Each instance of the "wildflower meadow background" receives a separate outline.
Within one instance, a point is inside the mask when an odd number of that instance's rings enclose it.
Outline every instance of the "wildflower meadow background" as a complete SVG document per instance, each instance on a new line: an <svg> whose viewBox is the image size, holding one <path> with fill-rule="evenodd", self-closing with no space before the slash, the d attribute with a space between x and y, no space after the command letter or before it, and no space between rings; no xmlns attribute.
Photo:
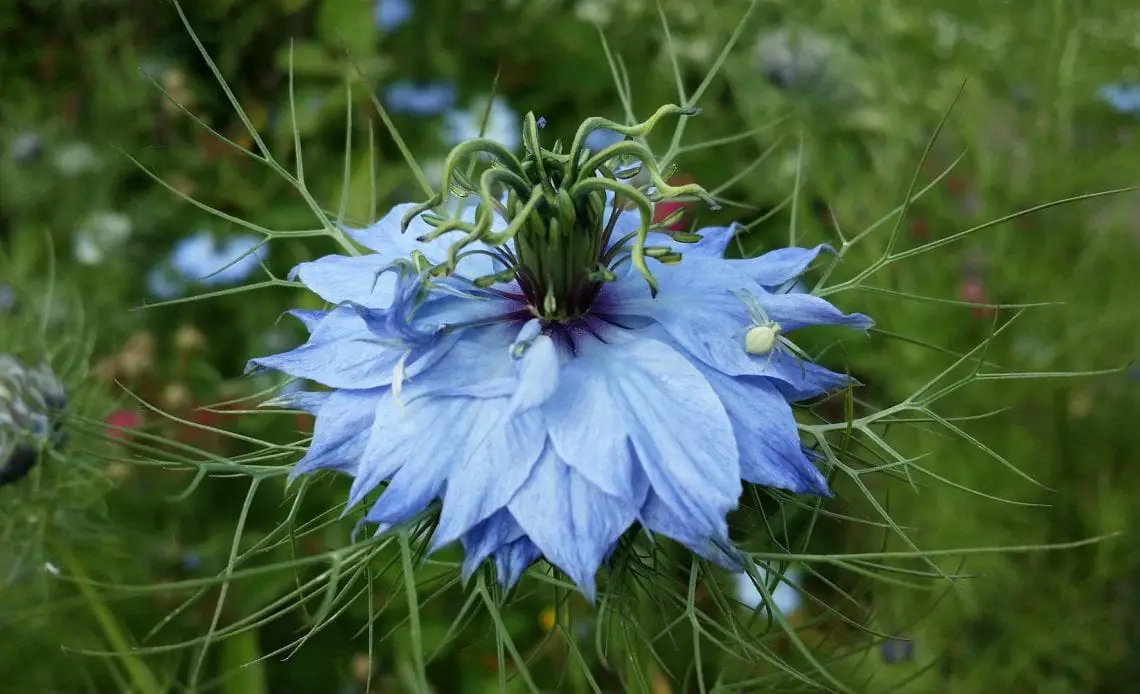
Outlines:
<svg viewBox="0 0 1140 694"><path fill-rule="evenodd" d="M181 6L158 0L19 0L0 9L0 694L10 692L621 692L1121 692L1140 679L1140 368L1140 192L1140 87L1140 12L1121 0L1077 3L640 1L201 0ZM481 134L517 151L528 111L544 119L543 138L569 140L585 117L643 121L664 103L700 106L674 141L675 117L647 139L653 151L673 154L672 184L699 183L722 201L718 211L684 200L656 209L659 221L684 229L737 222L747 227L730 256L828 242L842 257L833 272L818 264L802 281L844 310L874 317L870 337L802 343L820 362L861 384L799 414L828 421L858 470L830 478L836 495L821 505L754 494L731 521L736 541L763 541L769 560L763 592L749 577L691 567L687 555L662 549L662 567L628 570L613 599L592 604L551 574L528 575L509 596L481 575L463 586L452 569L459 554L422 555L423 525L373 545L353 537L354 517L340 518L349 483L331 473L288 486L280 471L303 456L313 417L258 409L283 386L280 375L244 372L247 360L300 345L305 328L284 313L324 304L286 279L290 267L338 250L313 220L314 207L363 228L397 203L427 200L420 178L438 189L449 149ZM242 117L302 189L246 152L258 148ZM936 416L903 407L936 402ZM596 131L592 148L618 141Z"/></svg>

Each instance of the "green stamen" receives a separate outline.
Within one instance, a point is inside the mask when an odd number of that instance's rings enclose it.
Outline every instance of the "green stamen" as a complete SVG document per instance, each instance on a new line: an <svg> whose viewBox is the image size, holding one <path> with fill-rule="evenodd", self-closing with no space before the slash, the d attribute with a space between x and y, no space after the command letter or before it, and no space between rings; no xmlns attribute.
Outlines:
<svg viewBox="0 0 1140 694"><path fill-rule="evenodd" d="M439 192L410 210L402 220L402 230L418 215L434 229L419 239L426 242L455 231L462 235L450 245L447 260L427 270L433 277L451 275L465 256L486 252L508 267L503 271L473 279L476 287L485 288L514 280L528 300L530 312L546 321L571 321L584 315L603 284L616 280L615 270L628 260L643 277L655 296L658 286L647 264L647 257L668 265L683 258L669 246L646 246L650 232L676 223L684 212L679 211L654 225L654 204L688 195L716 208L715 200L697 184L671 186L645 143L629 139L596 152L585 150L585 140L595 129L609 129L631 138L643 138L667 115L696 115L699 110L666 104L641 124L625 125L601 118L588 118L577 131L567 152L559 141L550 150L541 146L536 116L527 113L523 127L523 153L520 158L493 141L480 138L460 144L448 155ZM448 192L462 199L478 196L474 213L446 216L437 213ZM617 215L629 213L640 217L637 231L611 243ZM674 242L695 243L701 238L698 234L664 231ZM491 161L475 182L473 171L462 172L481 156ZM607 214L606 199L614 195L612 214ZM478 241L492 250L467 249Z"/></svg>

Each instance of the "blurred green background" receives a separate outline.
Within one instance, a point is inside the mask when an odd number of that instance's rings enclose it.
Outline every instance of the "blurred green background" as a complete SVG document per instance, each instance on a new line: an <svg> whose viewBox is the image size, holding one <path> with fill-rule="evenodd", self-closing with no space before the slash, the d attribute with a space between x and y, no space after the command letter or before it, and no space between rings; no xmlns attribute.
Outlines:
<svg viewBox="0 0 1140 694"><path fill-rule="evenodd" d="M294 562L349 546L348 523L306 526L299 519L337 513L347 485L331 476L309 486L296 507L276 476L253 498L248 477L214 476L182 497L195 475L125 461L201 452L250 455L249 440L219 435L213 426L273 441L293 441L307 420L244 414L248 403L207 411L199 407L254 396L275 383L240 375L247 358L293 345L303 334L281 312L314 301L248 263L213 282L195 281L239 256L247 228L216 218L179 195L272 230L315 228L308 205L278 174L212 136L165 95L242 148L253 144L170 3L155 0L16 0L0 6L0 351L48 352L73 391L83 466L42 466L33 485L0 488L0 692L403 692L423 689L414 672L422 640L435 692L546 691L699 691L725 678L722 692L806 691L803 682L762 678L771 668L754 659L664 638L655 644L660 660L634 677L589 640L596 617L584 603L567 601L576 629L563 629L550 593L528 582L501 616L534 681L521 677L486 614L464 619L466 593L425 568L417 623L409 623L398 566L328 593L339 616L292 653L291 645L324 619L322 595L200 653L195 638L271 611L319 566L260 574L219 588L231 551L246 551L294 518L298 537L267 552L266 562ZM547 119L544 138L569 138L585 116L624 117L600 31L628 78L637 115L678 100L674 69L692 95L735 30L740 39L702 96L703 113L688 124L686 145L746 134L722 146L683 151L677 172L736 202L714 216L693 208L685 218L695 224L732 219L751 225L747 253L786 245L793 222L798 243L835 241L834 223L850 238L900 204L931 135L954 104L920 177L922 187L966 154L907 214L900 244L910 249L1047 202L1140 184L1140 11L1127 2L760 2L741 1L543 0L376 2L369 0L199 0L185 5L187 18L276 158L293 162L289 61L307 185L318 202L362 226L394 202L424 197L371 99L379 99L430 178L455 137L474 136L488 113L487 134L510 142L527 110ZM958 424L1040 486L968 442L916 427L891 430L892 441L938 476L872 482L879 500L923 550L1030 546L1124 533L1081 548L939 557L957 586L899 573L895 582L821 573L804 586L825 600L849 594L843 620L810 621L819 606L805 600L794 615L808 645L834 657L836 676L856 691L1110 693L1140 681L1140 556L1132 532L1140 522L1140 370L1075 379L982 380L957 391L939 413L968 418ZM967 305L1059 302L1028 310L988 346L985 359L1012 370L1053 372L1124 368L1140 352L1140 194L1130 192L1041 209L891 265L861 290L833 296L842 308L871 314L883 334L832 357L860 378L865 402L886 406L910 395L949 364L944 353L890 336L905 335L956 354L969 350L1014 312ZM812 551L839 553L903 548L879 526L829 520L814 531ZM298 235L265 248L263 258L279 279L296 262L335 250L328 240ZM143 304L242 284L264 283L258 290L142 311ZM890 224L844 258L846 270L864 268L882 253ZM871 518L859 492L841 487L834 511ZM872 648L858 626L901 639ZM98 590L55 573L115 586L161 587ZM776 633L772 651L797 658ZM343 158L349 121L354 156Z"/></svg>

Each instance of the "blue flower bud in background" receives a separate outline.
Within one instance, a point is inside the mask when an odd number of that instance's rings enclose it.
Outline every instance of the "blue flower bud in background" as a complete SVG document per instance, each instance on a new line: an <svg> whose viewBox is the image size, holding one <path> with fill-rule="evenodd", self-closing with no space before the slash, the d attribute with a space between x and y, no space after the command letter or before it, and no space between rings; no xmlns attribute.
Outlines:
<svg viewBox="0 0 1140 694"><path fill-rule="evenodd" d="M62 384L47 364L29 368L9 354L0 354L0 487L14 482L26 476L40 459L45 446L60 447L66 443L65 433L59 418L67 408L67 397Z"/></svg>

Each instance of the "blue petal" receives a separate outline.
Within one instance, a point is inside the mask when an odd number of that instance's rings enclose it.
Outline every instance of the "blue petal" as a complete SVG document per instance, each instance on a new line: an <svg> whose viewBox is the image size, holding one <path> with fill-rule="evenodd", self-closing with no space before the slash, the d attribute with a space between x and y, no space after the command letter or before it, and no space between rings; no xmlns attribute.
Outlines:
<svg viewBox="0 0 1140 694"><path fill-rule="evenodd" d="M290 473L290 479L318 469L331 469L348 474L354 474L365 450L375 415L380 392L376 390L333 391L317 413L312 441L305 455L294 467Z"/></svg>
<svg viewBox="0 0 1140 694"><path fill-rule="evenodd" d="M522 538L526 535L507 509L501 509L484 520L463 535L461 539L465 554L462 566L462 577L465 582L483 562L495 552L509 544Z"/></svg>
<svg viewBox="0 0 1140 694"><path fill-rule="evenodd" d="M675 244L674 249L683 254L686 260L697 257L706 257L722 259L729 243L733 240L742 229L736 224L724 227L709 227L700 229L695 232L702 236L701 240L694 244Z"/></svg>
<svg viewBox="0 0 1140 694"><path fill-rule="evenodd" d="M861 314L844 314L824 300L809 294L772 295L751 279L737 274L734 261L718 261L713 268L707 261L683 262L678 265L655 268L661 290L655 299L650 297L641 277L636 272L606 285L598 300L599 309L616 316L633 315L655 320L680 348L702 362L730 376L750 375L765 376L785 382L799 395L796 399L815 396L827 389L848 383L846 378L788 355L780 349L763 356L749 354L744 347L744 334L754 324L744 300L734 293L745 290L786 332L806 325L835 324L863 328L870 327L871 319Z"/></svg>
<svg viewBox="0 0 1140 694"><path fill-rule="evenodd" d="M873 321L867 316L859 313L845 314L826 300L808 293L797 293L775 294L767 293L755 296L755 300L764 310L770 319L780 324L785 333L803 327L822 325L840 325L861 330L866 330L873 326Z"/></svg>
<svg viewBox="0 0 1140 694"><path fill-rule="evenodd" d="M332 388L362 389L390 385L393 379L393 371L403 355L402 351L382 344L352 306L341 306L333 310L314 329L308 341L303 345L291 351L250 360L247 370L258 367L276 370L296 377L308 379Z"/></svg>
<svg viewBox="0 0 1140 694"><path fill-rule="evenodd" d="M503 547L495 552L494 556L497 578L504 589L509 590L516 584L528 567L541 557L541 551L529 538L523 537Z"/></svg>
<svg viewBox="0 0 1140 694"><path fill-rule="evenodd" d="M309 391L300 390L286 393L280 393L273 398L261 404L261 407L298 410L314 415L318 414L319 410L329 399L333 391Z"/></svg>
<svg viewBox="0 0 1140 694"><path fill-rule="evenodd" d="M335 304L351 302L374 308L386 308L390 303L395 290L396 278L389 274L382 274L392 261L377 254L352 257L339 255L328 255L313 261L302 263L293 268L289 275L290 280L300 279L303 284L325 301Z"/></svg>
<svg viewBox="0 0 1140 694"><path fill-rule="evenodd" d="M822 244L812 248L791 247L778 249L764 254L756 258L733 261L746 268L745 273L752 279L767 288L774 288L784 284L800 276L822 251L834 252L830 246Z"/></svg>
<svg viewBox="0 0 1140 694"><path fill-rule="evenodd" d="M797 402L811 399L832 391L858 383L844 374L837 373L782 350L774 352L770 358L755 358L762 368L755 374L771 379L777 388L789 402Z"/></svg>
<svg viewBox="0 0 1140 694"><path fill-rule="evenodd" d="M554 342L549 336L537 333L542 328L539 320L532 320L526 323L510 349L515 359L515 363L519 386L512 397L508 407L510 412L522 412L540 406L553 396L558 387L560 371L559 363L560 359Z"/></svg>
<svg viewBox="0 0 1140 694"><path fill-rule="evenodd" d="M537 461L530 477L507 507L529 539L549 562L563 571L575 582L586 597L592 600L595 592L595 575L609 549L636 518L636 509L625 502L604 493L560 460L548 446Z"/></svg>
<svg viewBox="0 0 1140 694"><path fill-rule="evenodd" d="M377 413L379 426L374 426L370 436L367 450L349 495L348 508L354 506L390 474L392 480L365 517L368 522L394 525L406 522L422 511L441 494L449 472L455 461L456 440L438 433L449 430L468 435L478 420L478 408L468 407L469 402L463 399L429 398L405 404L396 415L395 421L380 422L378 418L390 416L392 410Z"/></svg>
<svg viewBox="0 0 1140 694"><path fill-rule="evenodd" d="M737 569L744 564L732 554L727 538L714 538L694 528L691 522L676 512L651 490L639 513L640 521L647 530L667 536L682 544L696 554L729 569Z"/></svg>
<svg viewBox="0 0 1140 694"><path fill-rule="evenodd" d="M665 343L650 339L624 338L615 332L609 345L585 336L576 345L577 355L564 366L561 382L568 390L557 393L544 407L552 440L572 454L566 462L576 469L589 470L606 485L626 493L635 476L627 468L603 477L596 460L612 454L621 465L629 463L615 438L627 437L649 482L659 496L694 527L710 535L726 535L725 513L736 507L741 491L738 456L731 423L718 397L701 373L684 357ZM596 416L600 412L609 418L608 433ZM575 437L588 443L572 443ZM641 502L625 495L625 501Z"/></svg>
<svg viewBox="0 0 1140 694"><path fill-rule="evenodd" d="M446 260L449 248L461 237L459 232L447 234L427 242L420 242L418 238L432 232L433 228L419 216L410 221L406 231L401 232L401 220L415 205L409 203L395 206L377 222L363 229L345 227L345 231L357 242L371 250L387 264L398 259L410 257L413 251L421 251L433 264ZM493 258L483 254L467 255L459 262L458 271L465 276L472 278L494 272ZM476 206L465 206L459 217L462 221L473 222L477 211ZM492 225L492 230L498 231L506 228L506 223L496 215ZM468 246L465 250L486 250L486 246L478 242Z"/></svg>
<svg viewBox="0 0 1140 694"><path fill-rule="evenodd" d="M826 480L804 454L794 416L790 407L775 385L764 379L752 377L733 378L706 367L701 370L720 398L732 422L740 455L741 478L749 482L796 492L830 496Z"/></svg>
<svg viewBox="0 0 1140 694"><path fill-rule="evenodd" d="M765 293L762 287L737 273L729 261L719 261L723 272L707 272L691 266L682 270L688 261L683 261L680 265L653 268L659 280L660 290L656 298L651 297L641 276L637 272L604 286L598 301L599 308L607 313L640 316L654 320L686 351L701 361L730 375L755 372L758 366L744 348L743 334L753 323L743 299L733 293L746 290L755 295Z"/></svg>
<svg viewBox="0 0 1140 694"><path fill-rule="evenodd" d="M541 411L533 409L504 418L507 403L505 398L498 400L465 400L464 408L477 412L473 426L464 429L466 446L453 444L459 451L450 470L438 526L432 542L432 551L458 539L479 523L506 506L526 482L545 445L545 424Z"/></svg>
<svg viewBox="0 0 1140 694"><path fill-rule="evenodd" d="M288 311L289 315L295 317L303 324L307 331L311 333L314 329L330 312L326 310L316 310L294 309Z"/></svg>

